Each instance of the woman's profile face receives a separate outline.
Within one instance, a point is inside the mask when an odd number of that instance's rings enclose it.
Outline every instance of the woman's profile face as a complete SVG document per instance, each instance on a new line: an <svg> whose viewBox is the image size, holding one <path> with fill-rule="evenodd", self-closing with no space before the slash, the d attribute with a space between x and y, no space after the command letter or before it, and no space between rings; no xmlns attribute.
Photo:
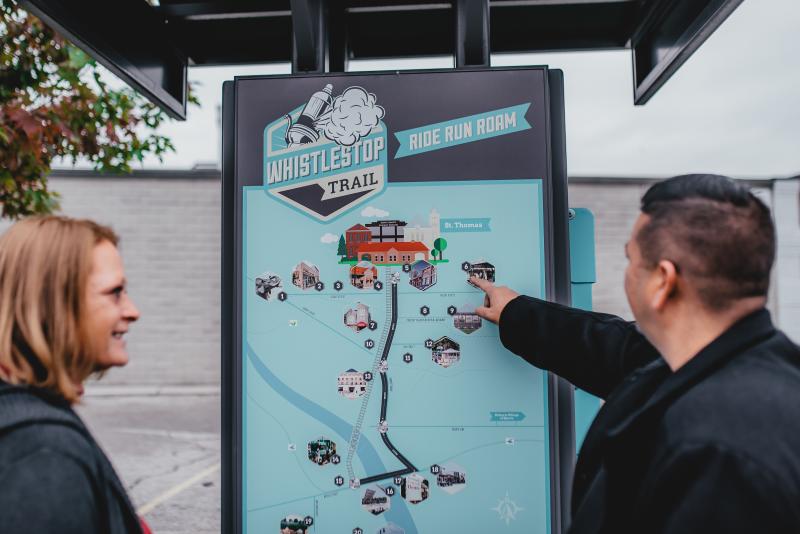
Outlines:
<svg viewBox="0 0 800 534"><path fill-rule="evenodd" d="M103 241L94 247L92 255L92 269L87 282L86 309L85 319L87 323L86 328L91 346L97 355L96 365L98 370L125 365L128 361L126 342L124 338L130 324L139 318L139 312L127 293L125 276L121 257L117 248L110 241Z"/></svg>

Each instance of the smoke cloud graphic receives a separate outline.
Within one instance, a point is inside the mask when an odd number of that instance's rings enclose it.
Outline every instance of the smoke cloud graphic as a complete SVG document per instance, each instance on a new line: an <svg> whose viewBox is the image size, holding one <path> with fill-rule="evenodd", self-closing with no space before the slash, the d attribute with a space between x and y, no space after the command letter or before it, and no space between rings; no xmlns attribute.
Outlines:
<svg viewBox="0 0 800 534"><path fill-rule="evenodd" d="M376 97L374 93L369 93L361 87L354 86L348 88L334 100L331 111L322 116L317 122L317 127L322 130L327 138L343 146L352 146L362 137L368 135L371 131L385 115L384 107L376 105Z"/></svg>
<svg viewBox="0 0 800 534"><path fill-rule="evenodd" d="M337 242L339 240L339 236L336 235L331 233L326 233L320 238L320 242L325 244L329 244Z"/></svg>

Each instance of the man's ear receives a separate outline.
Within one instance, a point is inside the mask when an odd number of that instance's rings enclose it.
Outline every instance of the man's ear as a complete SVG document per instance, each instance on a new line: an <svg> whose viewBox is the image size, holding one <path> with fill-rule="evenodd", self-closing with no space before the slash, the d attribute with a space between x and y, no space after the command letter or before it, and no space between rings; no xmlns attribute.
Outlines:
<svg viewBox="0 0 800 534"><path fill-rule="evenodd" d="M675 264L668 260L661 260L658 264L653 275L654 279L654 291L652 295L651 304L656 311L663 311L670 298L673 297L677 289L677 278L678 274Z"/></svg>

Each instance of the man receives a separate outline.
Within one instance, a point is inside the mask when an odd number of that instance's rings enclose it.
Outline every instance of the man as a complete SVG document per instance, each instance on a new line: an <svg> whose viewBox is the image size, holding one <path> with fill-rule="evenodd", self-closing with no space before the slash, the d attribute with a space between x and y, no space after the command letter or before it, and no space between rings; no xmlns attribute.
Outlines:
<svg viewBox="0 0 800 534"><path fill-rule="evenodd" d="M532 364L562 376L579 387L606 400L586 436L576 465L572 496L572 533L800 533L800 349L774 327L765 307L775 248L774 228L768 208L745 188L722 176L694 175L673 178L652 186L642 199L641 212L626 247L625 291L637 324L613 316L577 310L524 296L482 280L471 280L486 292L485 306L477 309L479 315L499 324L502 344Z"/></svg>

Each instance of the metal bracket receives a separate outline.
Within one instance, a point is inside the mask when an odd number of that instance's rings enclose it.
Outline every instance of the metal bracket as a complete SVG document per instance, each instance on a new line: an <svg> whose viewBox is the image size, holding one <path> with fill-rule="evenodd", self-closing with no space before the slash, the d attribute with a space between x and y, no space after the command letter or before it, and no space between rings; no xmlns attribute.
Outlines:
<svg viewBox="0 0 800 534"><path fill-rule="evenodd" d="M634 85L634 104L643 106L677 70L744 0L657 0L652 3L631 38L630 45L633 55Z"/></svg>
<svg viewBox="0 0 800 534"><path fill-rule="evenodd" d="M327 52L328 46L326 12L325 0L290 0L293 31L292 73L323 73L327 71Z"/></svg>
<svg viewBox="0 0 800 534"><path fill-rule="evenodd" d="M21 5L83 50L175 119L185 120L188 93L187 78L188 59L174 44L164 21L142 0L117 0L112 4L98 0L84 0L78 3L65 0L25 0ZM117 24L109 23L111 8L124 19L124 23Z"/></svg>
<svg viewBox="0 0 800 534"><path fill-rule="evenodd" d="M456 68L475 67L488 67L490 63L490 47L489 0L455 0L456 34L455 50Z"/></svg>

